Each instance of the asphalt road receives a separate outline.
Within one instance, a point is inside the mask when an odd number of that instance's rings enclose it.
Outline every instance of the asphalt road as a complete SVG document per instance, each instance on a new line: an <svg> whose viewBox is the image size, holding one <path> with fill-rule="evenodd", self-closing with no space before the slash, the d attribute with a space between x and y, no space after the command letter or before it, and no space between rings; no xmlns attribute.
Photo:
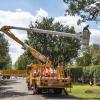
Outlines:
<svg viewBox="0 0 100 100"><path fill-rule="evenodd" d="M1 80L0 81L0 100L79 100L79 99L75 97L68 95L70 96L66 96L65 94L60 95L50 94L46 94L48 93L37 95L39 94L35 95L32 95L32 91L28 91L25 81L25 79L18 79L16 80L3 80L5 81Z"/></svg>

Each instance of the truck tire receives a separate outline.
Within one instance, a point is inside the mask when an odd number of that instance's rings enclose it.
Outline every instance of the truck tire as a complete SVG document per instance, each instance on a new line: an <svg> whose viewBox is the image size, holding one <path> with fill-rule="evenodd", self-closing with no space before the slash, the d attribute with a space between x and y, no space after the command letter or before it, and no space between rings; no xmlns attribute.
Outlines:
<svg viewBox="0 0 100 100"><path fill-rule="evenodd" d="M29 83L27 83L27 87L29 91L30 90L32 89Z"/></svg>
<svg viewBox="0 0 100 100"><path fill-rule="evenodd" d="M53 89L55 94L62 94L62 89L58 88L54 88L56 89Z"/></svg>
<svg viewBox="0 0 100 100"><path fill-rule="evenodd" d="M42 93L42 88L38 88L37 93L40 94Z"/></svg>
<svg viewBox="0 0 100 100"><path fill-rule="evenodd" d="M69 95L68 94L67 90L63 89L63 90L65 94L65 95Z"/></svg>
<svg viewBox="0 0 100 100"><path fill-rule="evenodd" d="M34 95L38 93L38 89L36 84L35 82L32 86L33 94Z"/></svg>

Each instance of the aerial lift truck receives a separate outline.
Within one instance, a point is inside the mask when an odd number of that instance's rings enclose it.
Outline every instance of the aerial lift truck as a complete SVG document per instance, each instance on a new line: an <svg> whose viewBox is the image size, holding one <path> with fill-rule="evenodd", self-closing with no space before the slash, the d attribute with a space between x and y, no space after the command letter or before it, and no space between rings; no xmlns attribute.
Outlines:
<svg viewBox="0 0 100 100"><path fill-rule="evenodd" d="M11 31L11 29L22 30L27 31L31 31L35 32L39 34L49 34L61 36L67 37L76 38L80 40L81 40L82 36L82 34L76 34L61 32L46 30L34 28L27 28L11 26L3 26L0 30L1 31L5 34L7 35L21 45L33 55L33 57L40 61L42 63L34 64L29 64L26 66L31 68L31 72L30 70L28 77L26 79L27 84L29 89L32 88L33 90L33 94L40 93L46 89L47 90L51 89L55 92L53 93L61 94L63 90L64 90L67 95L67 91L65 91L65 88L73 86L72 85L71 78L69 74L66 78L64 74L64 70L63 66L57 67L57 69L55 69L52 67L52 63L49 58L50 57L47 57L43 55L36 50L25 43L23 42L14 35Z"/></svg>

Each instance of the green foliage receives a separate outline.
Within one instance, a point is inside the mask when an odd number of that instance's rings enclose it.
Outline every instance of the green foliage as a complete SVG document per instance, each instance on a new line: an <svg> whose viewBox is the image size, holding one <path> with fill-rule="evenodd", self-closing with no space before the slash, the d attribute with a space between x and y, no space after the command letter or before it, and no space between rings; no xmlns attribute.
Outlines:
<svg viewBox="0 0 100 100"><path fill-rule="evenodd" d="M11 60L9 54L8 55L9 49L8 41L5 39L3 34L0 34L0 69L5 69L5 65L6 66L9 64L11 64Z"/></svg>
<svg viewBox="0 0 100 100"><path fill-rule="evenodd" d="M84 81L85 83L89 83L90 80L93 80L93 82L95 78L96 82L96 85L98 82L100 86L100 65L92 65L94 66L83 67L83 73Z"/></svg>
<svg viewBox="0 0 100 100"><path fill-rule="evenodd" d="M79 66L89 66L91 63L91 56L88 52L84 52L82 57L78 57L76 60L76 64Z"/></svg>
<svg viewBox="0 0 100 100"><path fill-rule="evenodd" d="M19 57L15 64L15 69L18 70L24 70L28 69L27 66L27 64L29 64L33 62L27 57L29 56L25 55L25 53Z"/></svg>
<svg viewBox="0 0 100 100"><path fill-rule="evenodd" d="M91 73L96 76L94 76L96 79L96 83L99 83L100 86L100 65L94 65L96 66L92 66L91 69Z"/></svg>
<svg viewBox="0 0 100 100"><path fill-rule="evenodd" d="M71 77L73 82L80 82L83 83L81 82L89 84L91 79L94 83L94 78L96 81L96 85L100 85L100 65L92 65L94 66L81 67L83 66L71 68L70 73L71 71ZM67 71L68 69L65 70L66 75L67 75Z"/></svg>
<svg viewBox="0 0 100 100"><path fill-rule="evenodd" d="M91 63L91 55L87 52L85 52L83 53L84 57L83 55L83 60L84 66L89 66Z"/></svg>
<svg viewBox="0 0 100 100"><path fill-rule="evenodd" d="M95 53L92 59L92 63L95 65L100 65L100 51L97 51L97 53Z"/></svg>
<svg viewBox="0 0 100 100"><path fill-rule="evenodd" d="M96 81L99 82L99 86L100 84L100 65L99 65L97 66L96 67L95 73L96 75Z"/></svg>
<svg viewBox="0 0 100 100"><path fill-rule="evenodd" d="M66 4L70 4L69 5L68 11L71 11L72 14L79 13L80 10L84 10L84 9L86 6L91 4L95 2L92 2L95 0L63 0Z"/></svg>
<svg viewBox="0 0 100 100"><path fill-rule="evenodd" d="M80 12L81 9L82 11L85 7L87 3L86 0L79 0L75 1L72 1L74 2L68 1L69 5L69 7L67 11L66 9L67 12L73 15Z"/></svg>
<svg viewBox="0 0 100 100"><path fill-rule="evenodd" d="M75 14L77 11L77 9L76 4L75 4L71 2L69 7L69 11L68 9L69 13Z"/></svg>
<svg viewBox="0 0 100 100"><path fill-rule="evenodd" d="M91 64L95 65L99 65L100 63L100 45L96 44L92 44L94 45L91 45L88 47L87 48L83 54L83 56L82 57L78 57L76 60L76 64L79 66L89 66Z"/></svg>
<svg viewBox="0 0 100 100"><path fill-rule="evenodd" d="M91 67L89 66L85 67L83 67L83 75L84 83L88 83L88 85L90 81L93 77L93 72L91 71Z"/></svg>
<svg viewBox="0 0 100 100"><path fill-rule="evenodd" d="M82 74L83 72L83 68L81 67L77 67L75 68L71 68L71 74L72 80L73 82L77 82L81 81Z"/></svg>
<svg viewBox="0 0 100 100"><path fill-rule="evenodd" d="M100 63L100 45L96 44L94 44L90 46L90 48L91 52L90 52L92 56L92 64L97 65L99 65Z"/></svg>
<svg viewBox="0 0 100 100"><path fill-rule="evenodd" d="M12 69L12 65L11 64L7 64L3 69Z"/></svg>
<svg viewBox="0 0 100 100"><path fill-rule="evenodd" d="M96 19L99 15L100 11L99 7L100 3L98 3L96 4L97 1L95 0L63 0L65 4L66 3L67 4L67 8L66 12L69 14L73 15L78 14L82 16L80 17L83 17L84 19L93 20L91 19ZM89 12L87 14L87 15L84 14L85 15L81 15L82 12L87 13L85 12ZM94 6L96 7L89 6L92 4L96 5ZM88 14L90 15L88 16L87 17Z"/></svg>

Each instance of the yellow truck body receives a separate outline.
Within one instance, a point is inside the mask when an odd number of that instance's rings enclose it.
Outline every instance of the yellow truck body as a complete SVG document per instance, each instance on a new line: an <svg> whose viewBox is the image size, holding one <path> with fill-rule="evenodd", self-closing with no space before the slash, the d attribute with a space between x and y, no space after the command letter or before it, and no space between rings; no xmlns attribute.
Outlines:
<svg viewBox="0 0 100 100"><path fill-rule="evenodd" d="M28 71L26 70L2 70L1 73L3 75L27 75Z"/></svg>

